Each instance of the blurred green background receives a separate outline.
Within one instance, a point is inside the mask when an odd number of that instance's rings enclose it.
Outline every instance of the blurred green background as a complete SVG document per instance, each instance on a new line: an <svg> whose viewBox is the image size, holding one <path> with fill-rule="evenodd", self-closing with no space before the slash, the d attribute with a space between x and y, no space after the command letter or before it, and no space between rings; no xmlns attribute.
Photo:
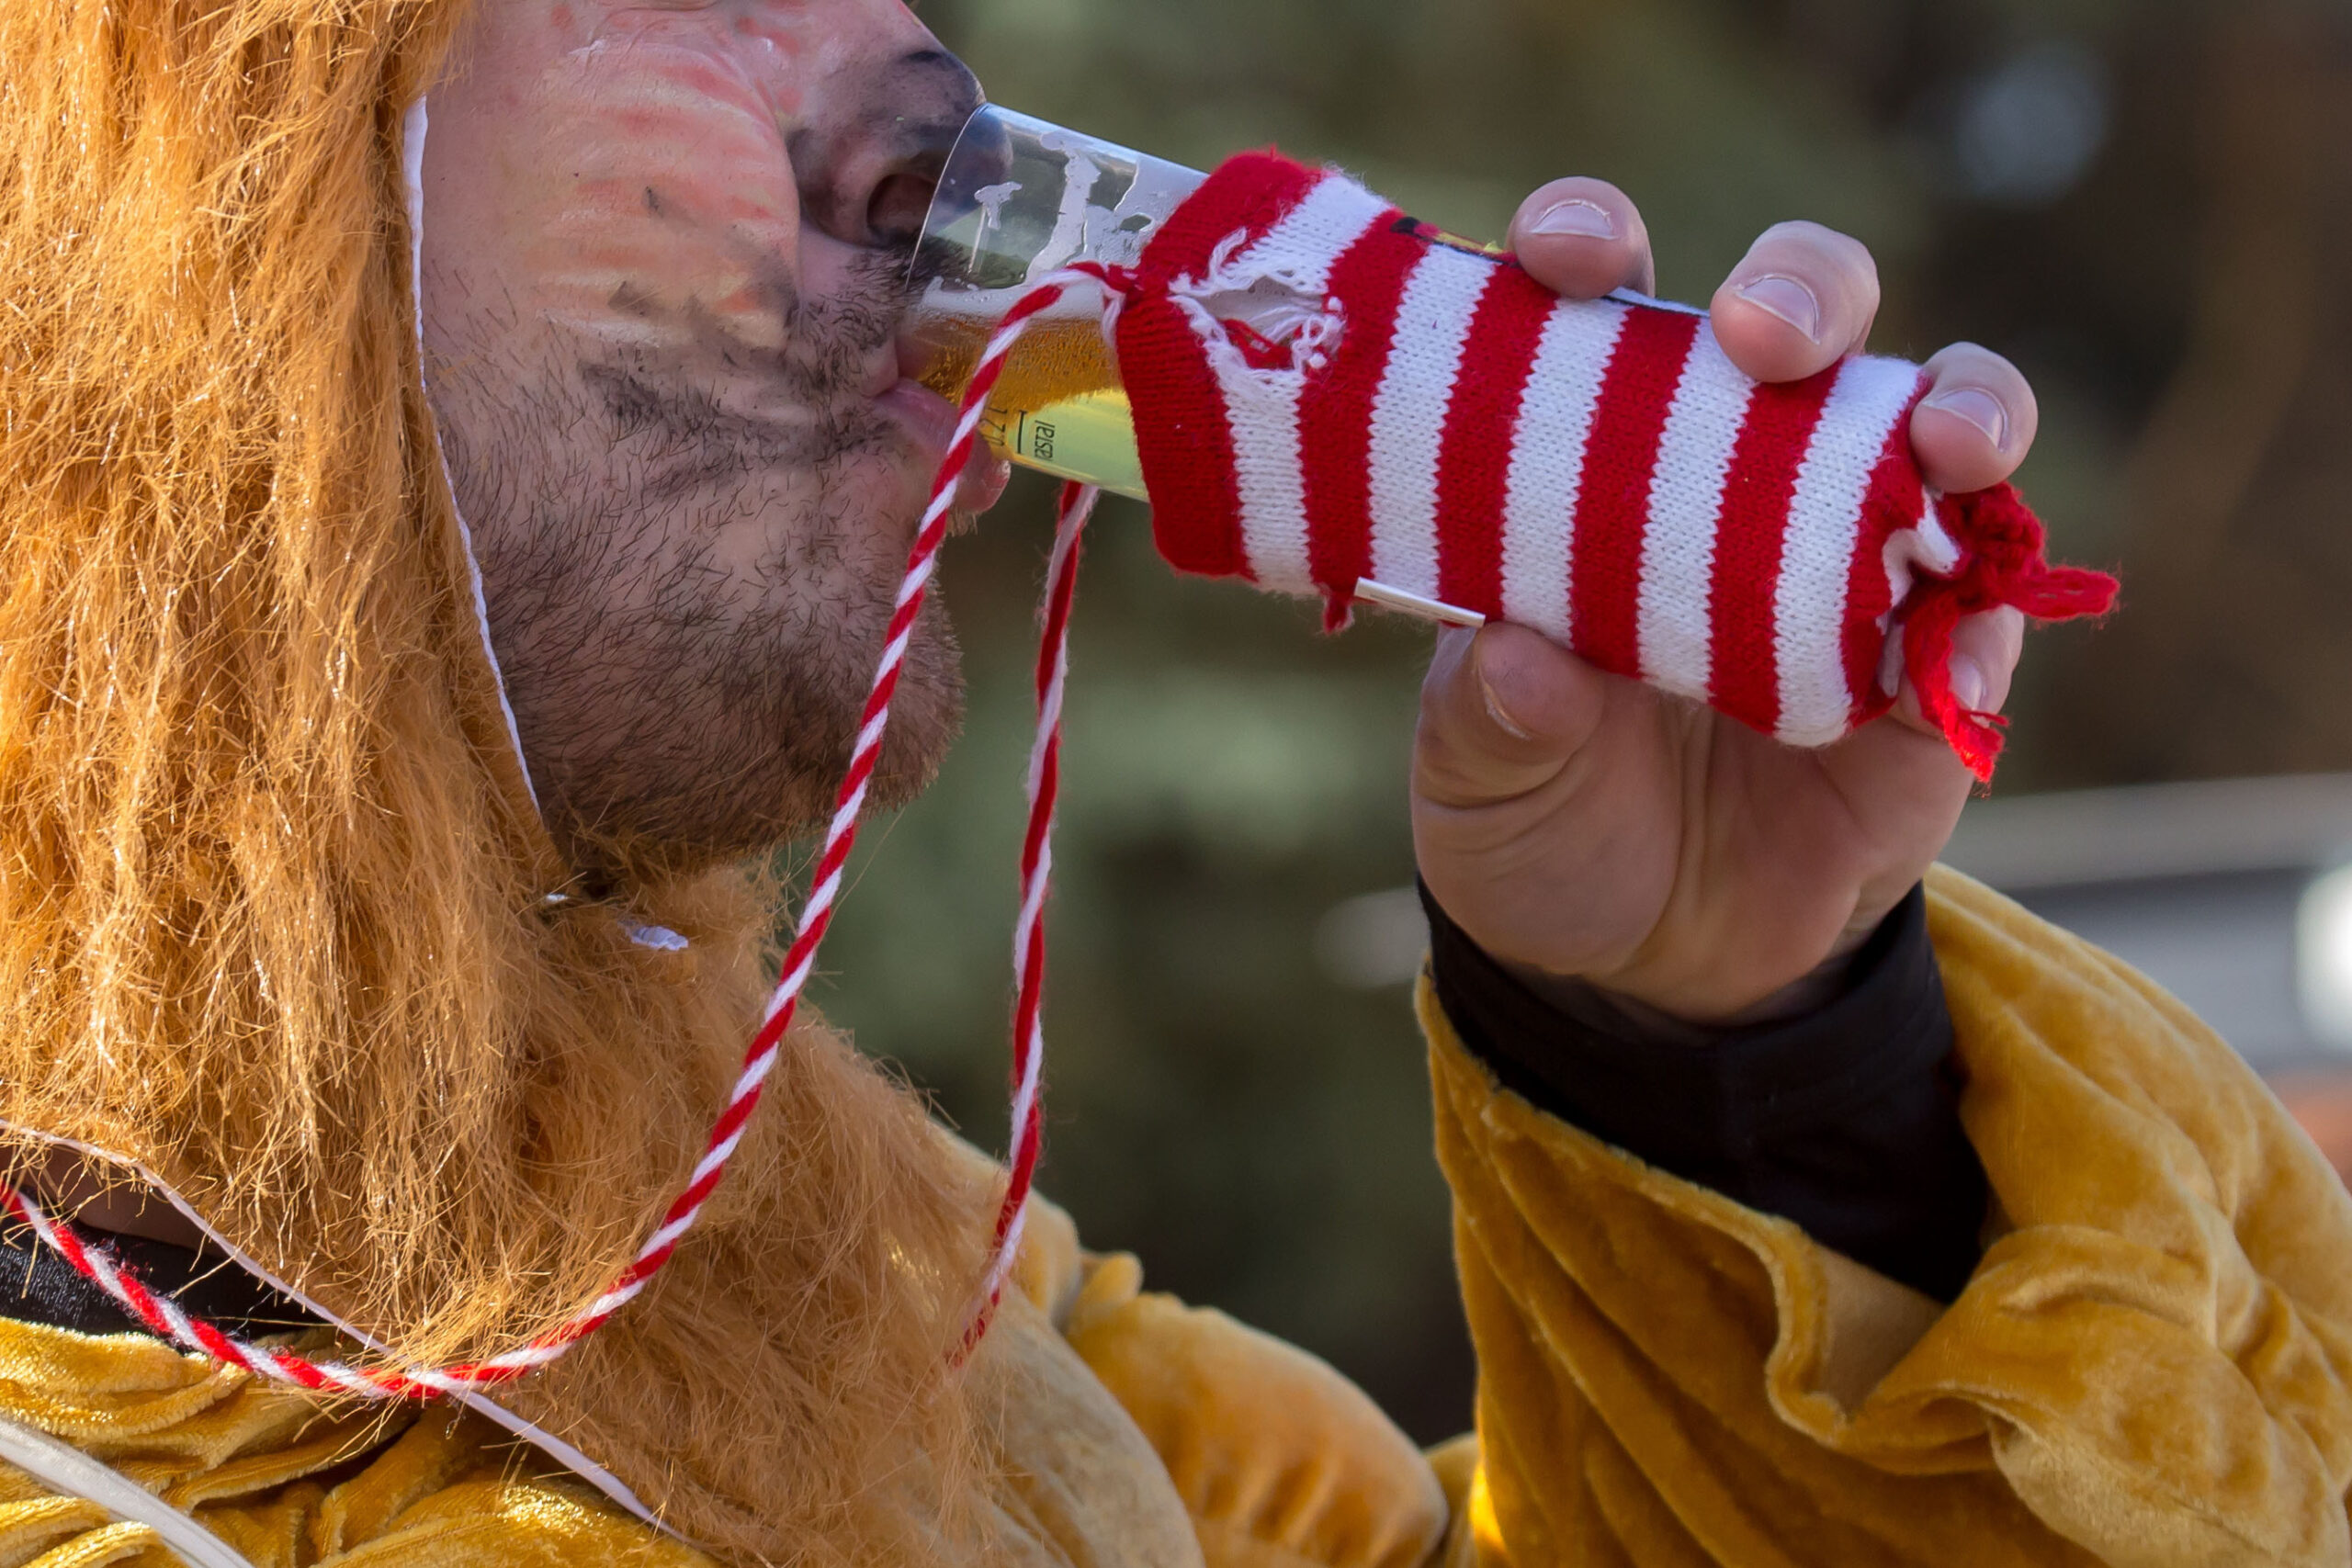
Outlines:
<svg viewBox="0 0 2352 1568"><path fill-rule="evenodd" d="M1524 192L1565 172L1612 178L1645 206L1668 296L1702 300L1761 228L1793 216L1833 223L1872 245L1887 287L1877 346L1918 357L1963 336L2008 353L2035 378L2045 419L2025 483L2066 556L2123 571L2128 612L2105 630L2044 634L2024 676L2003 790L2352 766L2352 640L2332 635L2352 573L2343 504L2352 487L2352 397L2340 288L2352 226L2352 23L2343 6L2226 0L929 0L923 14L1003 103L1202 167L1253 144L1345 163L1417 214L1468 235L1498 236ZM1153 1282L1310 1346L1358 1379L1424 1440L1467 1427L1471 1371L1450 1269L1446 1197L1430 1158L1426 1079L1395 948L1414 939L1393 893L1412 878L1403 781L1425 632L1375 617L1340 639L1317 637L1313 609L1170 576L1151 555L1142 509L1111 502L1097 525L1080 592L1049 1003L1048 1191L1074 1211L1091 1246L1140 1252ZM1036 586L1050 533L1047 488L1024 482L945 567L973 687L967 736L924 801L871 834L828 960L823 1006L929 1091L970 1138L1001 1147L1010 939Z"/></svg>

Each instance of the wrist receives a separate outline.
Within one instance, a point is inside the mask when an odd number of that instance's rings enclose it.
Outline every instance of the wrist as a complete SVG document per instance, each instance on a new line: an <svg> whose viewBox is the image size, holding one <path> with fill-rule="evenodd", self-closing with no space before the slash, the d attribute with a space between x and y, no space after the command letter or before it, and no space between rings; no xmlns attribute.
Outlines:
<svg viewBox="0 0 2352 1568"><path fill-rule="evenodd" d="M1539 997L1559 1006L1576 996L1596 994L1632 1021L1654 1029L1722 1031L1752 1028L1782 1022L1820 1010L1846 992L1857 960L1877 929L1875 922L1842 935L1830 953L1808 970L1759 996L1745 1001L1725 998L1719 974L1709 976L1704 983L1657 985L1623 973L1563 976L1532 965L1501 960L1504 968Z"/></svg>

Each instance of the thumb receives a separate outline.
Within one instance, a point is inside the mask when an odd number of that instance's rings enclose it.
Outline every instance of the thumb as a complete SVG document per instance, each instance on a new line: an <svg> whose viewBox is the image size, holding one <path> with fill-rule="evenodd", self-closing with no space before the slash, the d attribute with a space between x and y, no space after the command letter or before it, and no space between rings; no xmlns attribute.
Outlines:
<svg viewBox="0 0 2352 1568"><path fill-rule="evenodd" d="M1600 720L1605 700L1601 673L1533 631L1514 625L1493 624L1476 632L1452 629L1442 635L1423 689L1415 761L1415 793L1432 805L1464 808L1492 805L1529 794L1554 780L1590 738Z"/></svg>

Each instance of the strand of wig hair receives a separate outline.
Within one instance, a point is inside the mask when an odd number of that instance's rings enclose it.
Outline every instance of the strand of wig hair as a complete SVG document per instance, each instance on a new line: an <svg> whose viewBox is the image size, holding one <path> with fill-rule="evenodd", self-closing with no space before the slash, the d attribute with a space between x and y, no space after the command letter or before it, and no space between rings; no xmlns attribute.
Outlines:
<svg viewBox="0 0 2352 1568"><path fill-rule="evenodd" d="M776 987L725 1106L684 1190L619 1278L575 1317L508 1353L435 1370L319 1361L228 1334L146 1286L103 1246L48 1213L27 1193L0 1184L0 1206L159 1337L270 1381L377 1400L432 1398L513 1382L558 1359L633 1301L669 1261L720 1183L763 1096L834 913L886 734L913 628L929 592L958 489L978 453L978 427L1012 352L1037 317L1080 287L1104 288L1115 313L1126 283L1111 269L1083 264L1040 279L1006 312L977 364L907 563L849 763ZM1051 865L1050 837L1058 783L1059 720L1079 537L1095 500L1093 491L1072 485L1065 492L1048 583L1038 674L1039 721L1028 782L1030 822L1022 862L1023 897L1015 941L1016 985L1009 1171L977 1308L953 1358L960 1363L987 1332L1017 1253L1041 1141L1043 907Z"/></svg>

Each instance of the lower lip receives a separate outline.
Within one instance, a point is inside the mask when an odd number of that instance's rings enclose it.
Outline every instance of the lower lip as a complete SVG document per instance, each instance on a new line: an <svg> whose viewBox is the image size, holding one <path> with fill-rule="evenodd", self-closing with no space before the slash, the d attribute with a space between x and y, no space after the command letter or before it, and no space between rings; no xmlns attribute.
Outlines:
<svg viewBox="0 0 2352 1568"><path fill-rule="evenodd" d="M874 400L876 405L898 419L915 438L921 450L942 462L953 442L960 412L956 403L912 378L903 378ZM978 444L958 490L958 509L973 513L986 512L1001 498L1010 479L1009 465L982 444Z"/></svg>
<svg viewBox="0 0 2352 1568"><path fill-rule="evenodd" d="M897 417L909 429L924 449L935 456L944 456L952 442L958 413L956 405L943 395L911 378L901 378L874 399L876 404Z"/></svg>

